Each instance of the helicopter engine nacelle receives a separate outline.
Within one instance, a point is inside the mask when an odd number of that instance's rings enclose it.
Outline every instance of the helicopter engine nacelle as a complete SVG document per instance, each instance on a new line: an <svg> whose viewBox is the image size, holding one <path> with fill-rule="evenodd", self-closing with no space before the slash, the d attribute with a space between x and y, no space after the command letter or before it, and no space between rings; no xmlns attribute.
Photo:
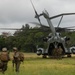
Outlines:
<svg viewBox="0 0 75 75"><path fill-rule="evenodd" d="M69 41L70 39L71 38L67 37L66 36L65 41Z"/></svg>
<svg viewBox="0 0 75 75"><path fill-rule="evenodd" d="M36 55L42 55L42 54L44 50L43 48L38 48L36 53L38 54Z"/></svg>

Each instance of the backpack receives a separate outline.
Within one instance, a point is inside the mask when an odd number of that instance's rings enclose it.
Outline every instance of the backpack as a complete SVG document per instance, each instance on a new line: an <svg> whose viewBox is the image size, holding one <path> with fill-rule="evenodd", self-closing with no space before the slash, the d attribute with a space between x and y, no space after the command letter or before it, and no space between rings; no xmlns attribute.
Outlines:
<svg viewBox="0 0 75 75"><path fill-rule="evenodd" d="M13 57L15 61L19 61L20 60L19 53L20 52L15 52L17 53L14 53Z"/></svg>
<svg viewBox="0 0 75 75"><path fill-rule="evenodd" d="M24 61L24 56L23 52L21 52L19 53L20 61L24 62L22 61Z"/></svg>
<svg viewBox="0 0 75 75"><path fill-rule="evenodd" d="M14 60L17 61L22 61L23 63L24 59L24 55L23 52L16 52L18 53L14 54Z"/></svg>
<svg viewBox="0 0 75 75"><path fill-rule="evenodd" d="M0 60L3 61L8 61L9 60L8 56L8 52L2 52L0 55Z"/></svg>

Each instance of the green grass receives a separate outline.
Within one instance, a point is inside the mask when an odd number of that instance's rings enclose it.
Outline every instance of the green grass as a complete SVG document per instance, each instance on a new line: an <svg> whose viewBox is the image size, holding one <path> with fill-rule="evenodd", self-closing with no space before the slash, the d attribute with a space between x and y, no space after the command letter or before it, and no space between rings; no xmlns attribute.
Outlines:
<svg viewBox="0 0 75 75"><path fill-rule="evenodd" d="M13 70L12 64L11 60L8 64L8 68L6 72L5 71L5 75L75 75L75 56L74 56L71 58L63 58L62 60L52 59L46 58L48 59L42 59L41 55L40 57L35 54L31 53L25 53L25 61L21 64L20 68L20 72L18 74L14 71ZM2 75L2 73L0 73L0 75Z"/></svg>

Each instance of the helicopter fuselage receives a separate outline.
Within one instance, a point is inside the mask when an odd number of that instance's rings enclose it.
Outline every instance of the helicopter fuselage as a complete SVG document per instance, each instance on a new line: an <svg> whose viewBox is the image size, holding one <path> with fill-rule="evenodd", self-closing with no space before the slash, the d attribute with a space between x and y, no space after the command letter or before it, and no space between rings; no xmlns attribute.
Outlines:
<svg viewBox="0 0 75 75"><path fill-rule="evenodd" d="M59 48L60 45L61 47L63 51L62 50L62 55L69 54L73 53L72 52L69 48L66 47L66 42L69 40L65 40L68 38L66 37L62 37L61 38L60 33L56 32L55 28L52 23L50 19L48 18L50 18L48 12L45 10L42 14L47 21L49 26L52 33L50 36L49 34L49 36L46 40L46 41L48 44L47 49L41 48L37 48L37 54L39 55L43 54L41 55L46 55L50 56L54 55L52 53L53 49L58 48Z"/></svg>

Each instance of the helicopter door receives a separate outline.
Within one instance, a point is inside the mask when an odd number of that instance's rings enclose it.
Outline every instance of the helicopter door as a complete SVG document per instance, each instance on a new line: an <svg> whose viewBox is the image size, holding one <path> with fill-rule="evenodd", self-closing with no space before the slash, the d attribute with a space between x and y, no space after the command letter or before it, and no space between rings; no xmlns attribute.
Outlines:
<svg viewBox="0 0 75 75"><path fill-rule="evenodd" d="M53 43L52 42L49 46L48 51L48 55L54 55L52 53L54 48L55 48Z"/></svg>
<svg viewBox="0 0 75 75"><path fill-rule="evenodd" d="M53 43L52 43L49 45L48 54L50 56L54 55L53 54L53 50L55 47ZM58 47L57 45L58 49L60 45L63 50L62 54L66 54L65 53L64 47L62 43L58 43Z"/></svg>

